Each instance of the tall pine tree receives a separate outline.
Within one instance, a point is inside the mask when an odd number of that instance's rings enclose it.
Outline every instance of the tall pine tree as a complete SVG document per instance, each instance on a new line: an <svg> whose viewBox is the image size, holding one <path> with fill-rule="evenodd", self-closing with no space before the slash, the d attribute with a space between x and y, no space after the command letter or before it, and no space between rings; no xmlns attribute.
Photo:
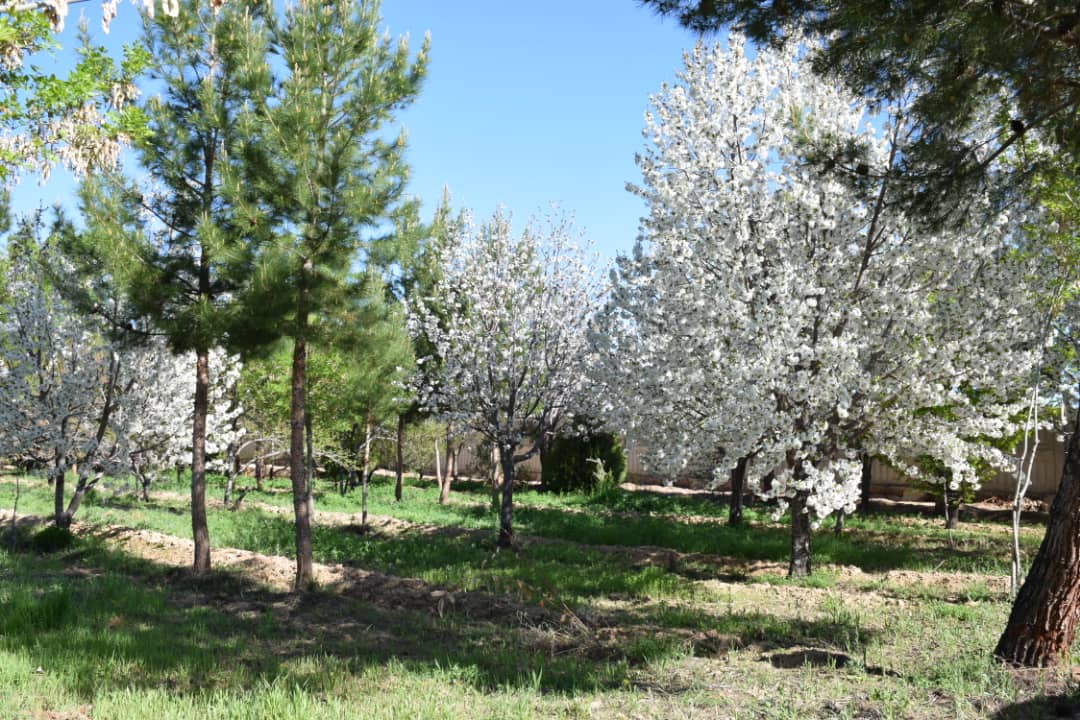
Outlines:
<svg viewBox="0 0 1080 720"><path fill-rule="evenodd" d="M247 146L247 187L257 196L249 210L251 226L261 234L255 284L243 295L249 334L259 343L284 335L293 339L290 423L290 474L294 496L297 556L296 587L301 590L313 582L310 518L310 489L304 454L306 414L305 386L308 345L313 336L313 321L345 303L349 271L393 256L393 217L409 207L401 201L406 178L403 136L388 140L385 125L416 96L426 65L427 41L414 59L404 38L396 43L378 33L379 3L374 0L298 0L271 31L273 51L281 58L272 98L254 106L248 120L254 136Z"/></svg>
<svg viewBox="0 0 1080 720"><path fill-rule="evenodd" d="M228 337L237 306L230 302L250 279L253 244L248 241L249 221L237 218L235 190L242 187L238 167L247 138L240 123L242 107L259 100L269 89L265 25L256 8L231 4L221 7L208 0L187 0L178 15L146 20L145 42L153 57L153 79L164 84L162 94L146 104L150 132L138 147L139 160L151 181L145 188L118 175L100 177L83 185L81 201L89 229L75 240L82 244L74 254L89 271L109 275L135 309L167 337L174 352L194 351L196 362L191 480L192 526L195 546L193 569L197 574L210 570L210 550L205 503L206 426L210 380L209 352Z"/></svg>

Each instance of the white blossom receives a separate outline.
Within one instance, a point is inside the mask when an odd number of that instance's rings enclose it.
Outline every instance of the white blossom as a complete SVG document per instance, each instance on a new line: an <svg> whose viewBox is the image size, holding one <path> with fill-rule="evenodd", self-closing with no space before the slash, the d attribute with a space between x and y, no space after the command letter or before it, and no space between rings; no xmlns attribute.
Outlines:
<svg viewBox="0 0 1080 720"><path fill-rule="evenodd" d="M759 49L751 59L742 37L732 34L727 49L699 44L687 57L677 84L662 88L645 120L646 150L637 158L643 181L631 189L649 204L637 247L614 271L612 298L592 337L599 356L591 372L607 388L604 412L614 426L652 446L652 467L670 476L702 462L714 463L717 479L724 479L740 457L752 457L750 484L760 495L786 501L799 497L818 522L836 510L852 510L859 496L860 454L878 455L908 470L912 458L925 454L941 460L952 472L952 482L976 483L974 459L1007 466L1009 459L976 439L1011 434L1022 386L1038 356L1038 323L1030 278L1038 275L1008 251L1024 220L997 211L985 197L971 199L978 211L961 229L927 230L898 209L901 187L884 179L901 158L910 132L901 107L875 119L861 100L814 76L800 49ZM838 175L836 165L861 182Z"/></svg>

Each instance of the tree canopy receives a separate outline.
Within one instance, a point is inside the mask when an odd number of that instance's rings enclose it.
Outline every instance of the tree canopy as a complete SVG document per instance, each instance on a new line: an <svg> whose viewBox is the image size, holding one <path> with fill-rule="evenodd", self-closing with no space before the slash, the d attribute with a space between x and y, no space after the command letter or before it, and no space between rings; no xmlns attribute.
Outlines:
<svg viewBox="0 0 1080 720"><path fill-rule="evenodd" d="M913 92L912 119L919 133L895 171L910 181L913 201L925 214L940 214L942 195L984 180L996 159L1011 148L1021 157L996 179L1008 188L1025 187L1035 172L1075 173L1080 159L1080 13L1074 0L991 0L986 2L897 0L639 0L643 4L699 33L714 33L730 25L742 30L751 40L764 44L797 43L804 33L829 39L813 56L814 70L842 81L858 94L887 103ZM1035 144L1020 143L1026 138L1037 138Z"/></svg>

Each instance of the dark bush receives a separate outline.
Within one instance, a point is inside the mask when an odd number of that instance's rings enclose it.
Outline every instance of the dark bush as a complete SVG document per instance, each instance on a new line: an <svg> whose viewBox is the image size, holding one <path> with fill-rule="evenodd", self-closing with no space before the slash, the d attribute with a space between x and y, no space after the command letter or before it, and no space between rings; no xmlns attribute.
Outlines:
<svg viewBox="0 0 1080 720"><path fill-rule="evenodd" d="M602 432L586 436L557 437L552 441L544 455L542 467L542 480L544 488L552 492L562 493L579 491L589 493L594 493L619 484L625 478L627 463L621 443L617 437Z"/></svg>

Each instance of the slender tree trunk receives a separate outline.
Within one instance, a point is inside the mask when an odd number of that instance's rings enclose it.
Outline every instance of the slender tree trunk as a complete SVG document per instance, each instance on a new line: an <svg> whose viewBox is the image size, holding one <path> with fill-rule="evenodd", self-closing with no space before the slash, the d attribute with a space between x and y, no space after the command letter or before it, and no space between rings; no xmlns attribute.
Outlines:
<svg viewBox="0 0 1080 720"><path fill-rule="evenodd" d="M452 433L452 424L447 422L446 429L446 447L445 466L440 487L439 504L444 505L448 502L453 472L453 457L454 453Z"/></svg>
<svg viewBox="0 0 1080 720"><path fill-rule="evenodd" d="M844 525L846 517L846 512L841 508L836 514L836 518L834 526L834 535L838 537L842 535L844 529Z"/></svg>
<svg viewBox="0 0 1080 720"><path fill-rule="evenodd" d="M439 504L445 504L446 501L444 497L443 480L441 465L441 461L439 440L437 438L434 442L435 458L435 473L439 490Z"/></svg>
<svg viewBox="0 0 1080 720"><path fill-rule="evenodd" d="M731 471L730 478L731 492L729 508L728 526L734 526L741 524L743 520L743 502L749 465L749 458L743 457L738 460L737 466Z"/></svg>
<svg viewBox="0 0 1080 720"><path fill-rule="evenodd" d="M361 528L367 528L367 523L368 510L367 505L368 495L370 459L370 450L373 428L373 422L372 413L369 411L366 416L365 429L365 439L363 451L362 470L362 505Z"/></svg>
<svg viewBox="0 0 1080 720"><path fill-rule="evenodd" d="M88 490L96 484L97 478L89 482L85 476L80 475L77 480L75 489L65 512L66 523L69 525L80 506Z"/></svg>
<svg viewBox="0 0 1080 720"><path fill-rule="evenodd" d="M254 443L255 458L254 465L254 472L257 491L263 491L263 478L265 470L265 462L263 456L263 444L260 439Z"/></svg>
<svg viewBox="0 0 1080 720"><path fill-rule="evenodd" d="M958 504L947 503L947 517L945 526L947 530L954 530L958 528L961 520L961 506Z"/></svg>
<svg viewBox="0 0 1080 720"><path fill-rule="evenodd" d="M860 514L868 514L871 510L871 493L872 475L873 459L868 453L862 453L862 466L860 486L861 491L860 496L859 510Z"/></svg>
<svg viewBox="0 0 1080 720"><path fill-rule="evenodd" d="M499 511L500 528L498 538L498 547L510 548L513 540L512 519L512 503L514 468L513 454L516 448L513 443L502 443L499 448L499 457L502 473L501 501Z"/></svg>
<svg viewBox="0 0 1080 720"><path fill-rule="evenodd" d="M1051 508L1046 533L1031 567L1018 593L1007 624L994 652L995 656L1011 664L1034 667L1057 665L1066 659L1073 644L1080 611L1080 488L1080 414L1079 412L1069 442L1061 481Z"/></svg>
<svg viewBox="0 0 1080 720"><path fill-rule="evenodd" d="M236 447L235 443L230 443L227 448L226 455L226 481L223 502L226 507L231 503L234 489L235 477L236 476L235 467Z"/></svg>
<svg viewBox="0 0 1080 720"><path fill-rule="evenodd" d="M807 506L809 491L801 491L796 493L790 504L791 516L791 555L788 576L794 578L808 577L811 573L811 521Z"/></svg>
<svg viewBox="0 0 1080 720"><path fill-rule="evenodd" d="M305 455L306 402L306 372L308 320L305 300L306 290L301 294L300 309L297 316L297 328L294 340L291 387L290 434L290 477L292 489L295 521L296 571L293 588L299 592L308 589L314 582L312 551L310 507L308 498L307 467Z"/></svg>
<svg viewBox="0 0 1080 720"><path fill-rule="evenodd" d="M205 347L196 350L196 380L193 425L193 444L191 478L191 517L194 545L193 573L198 574L208 573L211 567L210 546L206 507L206 429L209 404L209 351Z"/></svg>
<svg viewBox="0 0 1080 720"><path fill-rule="evenodd" d="M399 415L397 419L396 449L395 488L394 492L395 498L395 502L401 502L403 494L403 478L404 470L403 453L405 422L404 415Z"/></svg>
<svg viewBox="0 0 1080 720"><path fill-rule="evenodd" d="M314 512L313 501L313 481L316 469L313 452L313 419L311 414L307 409L307 387L305 378L304 394L305 402L305 461L304 465L305 471L304 479L305 489L305 496L309 518L313 517Z"/></svg>

